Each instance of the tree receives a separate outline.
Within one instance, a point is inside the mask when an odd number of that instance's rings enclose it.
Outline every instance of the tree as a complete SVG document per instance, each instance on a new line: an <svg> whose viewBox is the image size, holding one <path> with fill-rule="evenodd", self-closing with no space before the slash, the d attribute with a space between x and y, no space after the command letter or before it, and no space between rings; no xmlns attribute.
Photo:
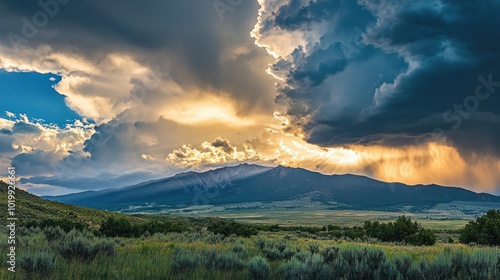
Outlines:
<svg viewBox="0 0 500 280"><path fill-rule="evenodd" d="M431 246L435 244L436 242L436 238L434 234L431 230L425 229L423 229L423 228L419 230L418 237L418 242L415 244L412 245L418 245Z"/></svg>
<svg viewBox="0 0 500 280"><path fill-rule="evenodd" d="M403 216L401 216L394 222L383 223L366 221L364 225L364 229L367 236L373 237L385 242L400 242L404 241L408 244L417 245L434 245L436 240L434 233L430 230L423 229L417 222L412 222L411 218Z"/></svg>
<svg viewBox="0 0 500 280"><path fill-rule="evenodd" d="M116 219L112 217L109 217L108 219L101 224L100 231L105 235L109 237L114 237L118 236L125 237L133 237L135 236L133 227L129 221L123 217Z"/></svg>
<svg viewBox="0 0 500 280"><path fill-rule="evenodd" d="M484 245L500 245L500 210L495 210L490 210L484 215L476 219L476 221L470 221L464 228L461 232L459 239L461 243L467 244L473 242Z"/></svg>

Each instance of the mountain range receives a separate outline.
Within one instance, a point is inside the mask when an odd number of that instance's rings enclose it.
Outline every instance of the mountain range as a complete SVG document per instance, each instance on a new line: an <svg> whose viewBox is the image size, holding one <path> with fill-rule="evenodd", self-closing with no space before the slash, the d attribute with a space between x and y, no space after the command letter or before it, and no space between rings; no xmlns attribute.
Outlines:
<svg viewBox="0 0 500 280"><path fill-rule="evenodd" d="M60 196L49 196L44 198L51 200L83 206L109 210L119 210L134 207L143 207L149 205L160 205L167 208L183 208L195 205L224 205L257 202L267 203L281 201L292 201L307 198L334 208L349 209L388 209L396 207L431 207L439 203L446 203L454 201L483 202L500 202L500 197L484 193L477 193L462 188L433 185L417 185L411 186L399 183L386 183L363 176L353 175L327 175L302 169L281 166L270 167L248 164L242 164L237 166L230 166L202 172L187 172L163 179L145 182L140 184L119 188L85 192Z"/></svg>

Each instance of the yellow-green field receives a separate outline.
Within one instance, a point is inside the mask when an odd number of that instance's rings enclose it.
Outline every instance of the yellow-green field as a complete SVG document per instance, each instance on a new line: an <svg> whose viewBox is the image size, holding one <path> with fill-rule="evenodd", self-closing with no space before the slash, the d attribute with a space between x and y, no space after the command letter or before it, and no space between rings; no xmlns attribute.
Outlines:
<svg viewBox="0 0 500 280"><path fill-rule="evenodd" d="M425 227L431 229L445 229L447 230L460 229L470 220L456 220L436 219L428 218L428 215L424 213L409 213L397 212L341 210L291 209L292 210L274 209L264 210L266 211L250 210L243 210L235 211L235 210L200 213L183 213L177 215L199 217L203 216L208 217L218 217L243 222L263 224L277 224L285 226L322 226L330 224L335 224L351 226L358 225L362 225L365 220L374 220L385 221L394 220L401 215L405 215L420 223Z"/></svg>
<svg viewBox="0 0 500 280"><path fill-rule="evenodd" d="M213 239L209 232L182 234L181 233L157 234L145 239L122 239L122 246L118 246L116 253L111 256L101 256L88 263L76 261L67 261L58 256L54 270L47 273L28 273L18 266L15 273L11 273L4 269L0 270L0 279L52 279L56 280L79 279L226 279L251 279L248 266L249 261L255 256L266 256L256 245L259 239L269 242L281 242L286 239L286 246L298 252L309 252L310 244L318 244L318 255L328 247L339 248L340 252L365 248L381 249L389 262L409 255L416 269L424 259L428 264L443 256L447 256L460 251L466 255L482 256L500 256L500 249L491 247L485 248L454 244L439 244L427 247L404 246L392 244L385 244L324 240L317 240L292 234L272 233L261 233L250 238L231 237L223 239L217 238ZM237 269L220 269L206 268L201 264L191 269L173 270L173 264L176 260L175 253L177 248L183 248L196 256L202 256L205 251L213 250L219 254L223 254L234 250L235 245L241 246L245 254L241 256L241 267ZM283 267L287 259L269 260L270 269L268 279L288 279L282 275ZM29 238L39 241L31 244L29 250L34 250L38 247L46 246L39 238L40 233L36 233ZM488 271L485 278L477 279L495 279L496 275L493 265ZM333 264L324 264L327 266L336 266ZM19 254L24 254L22 249ZM341 253L338 258L343 258Z"/></svg>
<svg viewBox="0 0 500 280"><path fill-rule="evenodd" d="M426 228L438 230L454 230L461 229L468 222L484 214L487 210L500 208L500 204L492 203L462 202L458 201L436 205L431 208L418 210L403 207L396 211L344 210L330 209L322 204L307 200L300 200L296 201L290 201L267 203L245 203L237 205L212 206L208 205L202 206L195 206L182 209L169 209L151 213L162 213L179 216L198 217L217 217L231 219L243 222L265 224L277 224L285 226L322 226L330 224L346 225L348 226L361 225L364 221L371 220L387 221L396 219L398 216L405 215L420 223Z"/></svg>

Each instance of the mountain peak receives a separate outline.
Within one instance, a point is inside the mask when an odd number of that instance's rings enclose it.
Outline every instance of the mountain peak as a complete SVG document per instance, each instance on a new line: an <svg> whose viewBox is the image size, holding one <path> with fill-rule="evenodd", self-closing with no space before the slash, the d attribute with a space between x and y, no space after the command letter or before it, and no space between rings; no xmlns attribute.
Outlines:
<svg viewBox="0 0 500 280"><path fill-rule="evenodd" d="M245 163L234 166L228 166L210 170L201 173L195 172L188 172L161 180L132 187L102 191L86 194L74 194L61 197L54 197L50 199L86 206L101 207L111 207L115 209L121 209L133 206L155 203L167 207L184 207L201 203L215 205L256 202L291 201L306 197L311 197L317 201L329 206L333 202L358 209L384 209L388 207L411 206L427 206L454 201L495 202L500 202L500 198L495 196L474 193L465 189L436 186L411 186L395 183L387 183L356 175L326 175L304 169L279 165L275 167L269 167Z"/></svg>

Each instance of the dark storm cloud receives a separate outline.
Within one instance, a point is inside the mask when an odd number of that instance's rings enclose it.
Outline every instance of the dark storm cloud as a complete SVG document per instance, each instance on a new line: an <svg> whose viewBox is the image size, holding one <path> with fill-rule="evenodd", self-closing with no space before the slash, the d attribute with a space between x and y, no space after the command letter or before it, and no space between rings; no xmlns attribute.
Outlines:
<svg viewBox="0 0 500 280"><path fill-rule="evenodd" d="M19 154L12 158L12 166L16 166L16 173L19 173L20 176L30 176L40 174L49 173L54 171L53 165L57 160L57 156L53 153L47 153L40 151L35 151L30 153L23 153Z"/></svg>
<svg viewBox="0 0 500 280"><path fill-rule="evenodd" d="M241 112L270 110L272 103L272 83L262 83L262 79L269 79L262 70L257 74L254 66L255 60L265 58L265 52L254 45L248 34L254 22L258 7L255 1L244 1L230 11L225 12L223 22L219 17L212 0L163 1L155 0L125 2L116 0L112 1L85 1L73 0L63 5L59 4L56 12L53 17L48 17L47 24L38 28L34 23L37 13L44 10L37 2L9 1L0 1L0 16L4 22L0 27L0 45L12 46L9 34L15 34L23 38L23 30L28 31L29 38L24 38L22 43L32 48L48 45L54 50L81 55L92 61L99 61L108 53L130 53L141 63L163 72L170 72L170 76L179 84L187 90L198 88L227 94L235 100ZM247 47L247 52L233 54L236 48ZM50 0L42 0L41 2L58 3ZM32 30L31 26L35 26L36 32Z"/></svg>
<svg viewBox="0 0 500 280"><path fill-rule="evenodd" d="M24 122L16 122L13 127L12 129L12 133L19 134L40 134L41 132L41 130L36 126L35 125Z"/></svg>
<svg viewBox="0 0 500 280"><path fill-rule="evenodd" d="M12 130L3 128L1 129L0 130L0 134L5 135L12 135L13 131L12 133Z"/></svg>
<svg viewBox="0 0 500 280"><path fill-rule="evenodd" d="M222 149L223 151L227 153L231 153L234 152L235 149L231 145L227 139L225 139L218 137L220 138L215 139L211 144L213 147Z"/></svg>
<svg viewBox="0 0 500 280"><path fill-rule="evenodd" d="M0 153L7 153L15 151L12 147L13 143L14 143L13 138L14 137L10 137L2 133L1 135L0 133Z"/></svg>
<svg viewBox="0 0 500 280"><path fill-rule="evenodd" d="M356 1L345 0L333 1L326 1L322 0L316 1L309 1L308 5L303 5L304 1L296 0L290 0L288 4L280 6L276 13L273 21L267 21L260 27L260 32L264 32L277 27L281 29L290 31L297 30L309 29L312 24L320 22L324 20L331 20L336 16L338 16L341 8L344 10L342 12L343 22L337 22L335 26L329 26L331 29L336 28L344 29L346 26L363 23L370 19L373 20L373 16L366 11L359 9ZM343 30L349 32L351 30Z"/></svg>
<svg viewBox="0 0 500 280"><path fill-rule="evenodd" d="M113 188L129 186L137 183L144 182L145 178L151 178L151 174L143 172L139 172L122 175L118 175L104 172L97 176L89 177L66 178L57 176L35 176L28 178L22 178L20 181L21 184L43 184L67 188L67 189L86 190L100 190L109 188Z"/></svg>
<svg viewBox="0 0 500 280"><path fill-rule="evenodd" d="M278 71L287 71L286 83L279 88L280 94L277 100L288 104L288 113L293 119L293 124L297 124L304 129L310 142L325 145L364 144L406 145L428 140L434 137L459 147L463 154L473 151L492 153L500 153L500 34L499 1L359 1L360 5L353 5L353 1L339 1L334 4L325 0L319 0L302 7L295 1L280 8L274 19L274 24L282 29L297 30L310 30L312 25L320 21L315 15L324 20L331 19L329 31L322 35L318 43L305 54L299 47L288 63L281 62L272 68ZM352 44L348 34L360 27L362 35L361 44ZM354 50L350 54L344 50L346 45ZM262 26L274 26L268 22Z"/></svg>

